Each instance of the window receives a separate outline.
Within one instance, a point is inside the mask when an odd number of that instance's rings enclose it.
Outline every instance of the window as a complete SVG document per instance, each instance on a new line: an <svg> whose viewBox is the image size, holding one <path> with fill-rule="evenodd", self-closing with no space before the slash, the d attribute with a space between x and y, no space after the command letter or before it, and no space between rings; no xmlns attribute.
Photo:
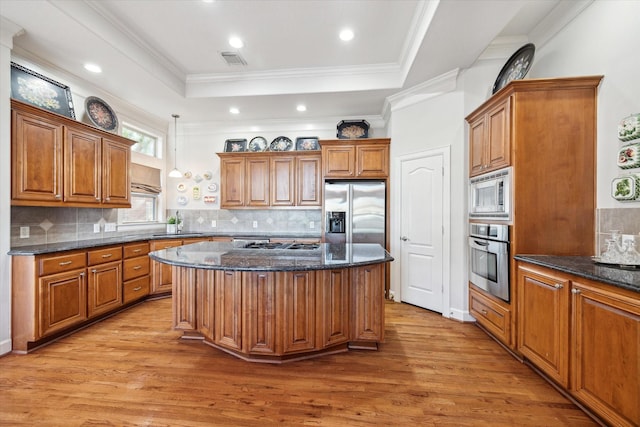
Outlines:
<svg viewBox="0 0 640 427"><path fill-rule="evenodd" d="M154 157L158 157L159 147L159 138L135 128L127 124L123 124L121 130L123 136L132 140L136 141L138 142L131 147L132 151Z"/></svg>
<svg viewBox="0 0 640 427"><path fill-rule="evenodd" d="M123 224L156 222L158 219L157 211L158 199L158 194L131 193L131 209L121 209L119 213L120 215L120 222Z"/></svg>

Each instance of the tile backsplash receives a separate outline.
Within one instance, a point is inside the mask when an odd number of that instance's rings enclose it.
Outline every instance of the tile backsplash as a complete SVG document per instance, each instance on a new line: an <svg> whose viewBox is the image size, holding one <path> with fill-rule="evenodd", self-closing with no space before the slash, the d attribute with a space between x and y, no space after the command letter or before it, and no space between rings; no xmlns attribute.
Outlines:
<svg viewBox="0 0 640 427"><path fill-rule="evenodd" d="M619 230L621 234L636 235L636 247L640 249L640 208L609 208L607 209L598 209L596 221L597 226L596 235L596 246L598 249L598 255L606 249L606 239L610 238L611 234L611 230Z"/></svg>
<svg viewBox="0 0 640 427"><path fill-rule="evenodd" d="M72 241L115 237L126 235L162 233L166 230L165 224L161 224L142 230L136 230L129 227L118 227L112 232L105 230L107 224L118 223L118 209L86 208L15 207L11 207L11 247L15 247ZM274 210L180 210L183 221L183 232L232 233L244 234L272 232L287 234L295 233L320 235L321 219L321 210ZM29 237L21 238L21 230L24 227L28 228ZM167 211L167 216L175 215L176 210ZM94 232L95 224L99 224L99 232Z"/></svg>

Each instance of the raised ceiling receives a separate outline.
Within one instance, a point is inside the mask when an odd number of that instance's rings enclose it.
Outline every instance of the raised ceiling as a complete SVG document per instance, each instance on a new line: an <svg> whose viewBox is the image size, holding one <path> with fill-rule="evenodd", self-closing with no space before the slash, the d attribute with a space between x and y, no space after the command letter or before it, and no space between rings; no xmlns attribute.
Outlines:
<svg viewBox="0 0 640 427"><path fill-rule="evenodd" d="M563 2L558 0L232 0L203 1L199 0L0 0L0 15L23 29L24 33L14 38L14 50L17 55L46 64L100 88L110 95L168 121L175 111L188 121L267 120L332 117L381 116L387 98L454 70L470 67L495 40L508 40L499 54L506 58ZM247 66L229 66L219 54L229 51L239 53L247 62ZM356 36L349 44L340 40L337 33L346 26L352 28ZM91 74L82 68L85 61L99 64L104 71L100 74ZM231 35L241 36L246 46L237 50L229 46L228 40ZM232 105L242 112L235 117L228 114ZM296 104L307 105L307 112L297 112Z"/></svg>

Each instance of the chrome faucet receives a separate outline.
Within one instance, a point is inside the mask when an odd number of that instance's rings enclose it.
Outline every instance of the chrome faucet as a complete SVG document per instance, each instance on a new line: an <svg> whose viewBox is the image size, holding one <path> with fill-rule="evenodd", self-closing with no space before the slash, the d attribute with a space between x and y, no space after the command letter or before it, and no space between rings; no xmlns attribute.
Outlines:
<svg viewBox="0 0 640 427"><path fill-rule="evenodd" d="M178 234L181 233L183 224L182 223L182 217L178 209L176 212L176 231Z"/></svg>

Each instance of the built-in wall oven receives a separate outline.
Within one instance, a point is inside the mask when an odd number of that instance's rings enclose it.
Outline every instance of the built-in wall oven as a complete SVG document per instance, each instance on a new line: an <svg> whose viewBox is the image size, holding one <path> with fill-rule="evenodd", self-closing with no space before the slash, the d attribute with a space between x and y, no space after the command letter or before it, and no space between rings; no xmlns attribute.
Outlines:
<svg viewBox="0 0 640 427"><path fill-rule="evenodd" d="M508 225L471 223L469 235L469 279L471 283L506 302L510 302L509 273L509 232Z"/></svg>

